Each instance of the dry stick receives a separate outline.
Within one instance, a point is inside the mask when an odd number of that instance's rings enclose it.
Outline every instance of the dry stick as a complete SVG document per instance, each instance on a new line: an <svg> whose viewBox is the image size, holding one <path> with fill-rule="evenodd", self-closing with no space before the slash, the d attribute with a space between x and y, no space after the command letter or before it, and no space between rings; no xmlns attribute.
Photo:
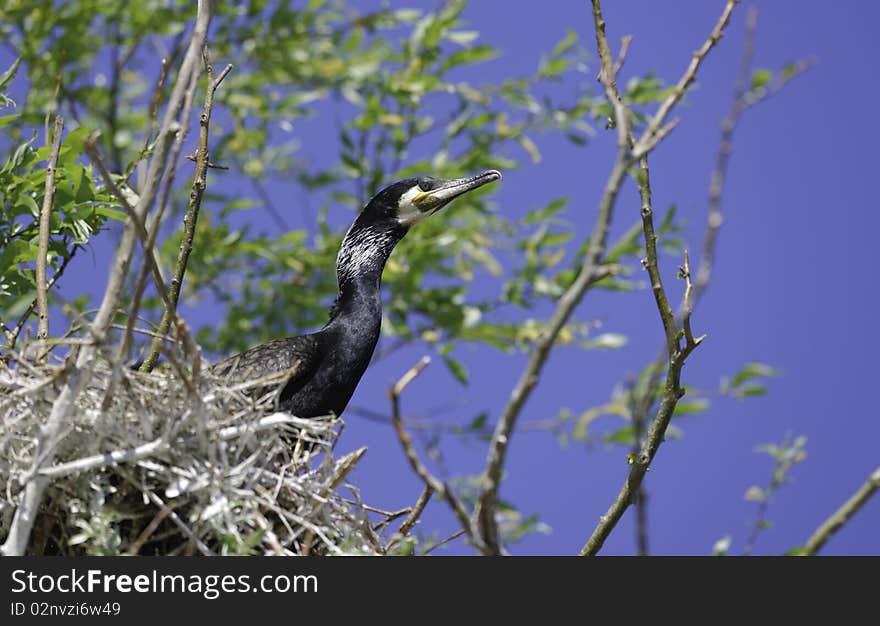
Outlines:
<svg viewBox="0 0 880 626"><path fill-rule="evenodd" d="M681 370L689 354L700 344L704 337L693 338L690 333L685 332L685 345L676 351L670 358L662 399L656 415L648 431L646 439L638 455L629 457L630 469L627 477L617 497L606 513L602 516L592 535L579 553L582 557L596 555L605 541L637 494L645 475L661 444L678 400L685 394L680 382ZM686 252L684 264L680 269L682 275L686 282L684 318L688 320L693 307L690 301L692 289L688 256Z"/></svg>
<svg viewBox="0 0 880 626"><path fill-rule="evenodd" d="M137 158L130 165L124 174L127 181L137 166L145 159L149 152L151 139L153 138L153 131L156 121L159 107L169 65L169 58L162 57L159 75L154 90L146 126L143 145ZM189 116L184 114L180 117L185 120ZM186 106L183 111L187 111ZM183 131L182 135L187 134Z"/></svg>
<svg viewBox="0 0 880 626"><path fill-rule="evenodd" d="M866 482L836 511L816 530L808 540L803 550L803 555L812 556L818 553L831 537L843 527L862 507L880 487L880 466L868 477Z"/></svg>
<svg viewBox="0 0 880 626"><path fill-rule="evenodd" d="M164 519L171 513L176 505L174 501L168 501L162 508L153 518L139 535L130 545L126 552L130 557L138 554L144 545L150 538Z"/></svg>
<svg viewBox="0 0 880 626"><path fill-rule="evenodd" d="M595 555L626 510L640 491L644 476L663 440L677 402L685 394L680 382L681 370L688 356L704 337L694 338L691 330L690 319L693 308L693 288L687 250L680 272L686 284L682 314L682 330L678 329L674 313L663 288L658 266L651 200L650 176L647 155L673 126L661 127L672 108L681 98L687 88L695 78L697 70L705 57L718 41L738 0L729 0L709 37L694 57L671 95L661 104L642 137L633 147L633 156L639 160L639 183L641 202L641 210L647 257L645 264L650 276L655 300L664 328L668 358L667 374L660 406L639 453L629 457L631 467L626 480L617 497L582 549L580 555ZM606 93L612 102L619 97L614 90L616 86L609 79L613 71L609 53L603 54L608 49L599 0L593 0L594 16L596 23L597 43L604 69L603 79L606 84ZM684 335L684 346L679 342Z"/></svg>
<svg viewBox="0 0 880 626"><path fill-rule="evenodd" d="M63 118L59 115L55 117L51 147L47 167L43 201L40 214L38 253L36 263L36 305L38 316L38 325L37 340L44 340L48 338L49 328L47 265L48 247L51 224L51 215L55 190L55 177L61 142L64 124ZM42 361L48 355L45 351L38 360Z"/></svg>
<svg viewBox="0 0 880 626"><path fill-rule="evenodd" d="M619 191L632 161L628 143L629 130L628 117L624 106L616 92L616 78L613 71L614 63L604 32L605 25L598 4L594 1L594 19L597 35L597 45L602 63L601 73L606 93L615 113L615 123L618 133L618 154L600 200L596 224L591 233L587 254L576 279L559 300L557 308L546 329L538 338L526 368L512 393L493 434L474 516L482 541L488 550L484 554L501 554L497 523L495 517L498 494L505 457L516 422L523 406L538 382L540 374L559 333L590 286L595 283L605 249L613 208ZM623 63L625 55L621 54L619 64Z"/></svg>
<svg viewBox="0 0 880 626"><path fill-rule="evenodd" d="M149 230L149 236L146 246L146 250L155 250L155 246L170 193L174 180L179 156L183 141L189 129L190 114L198 77L198 73L194 72L191 77L190 84L186 92L181 117L181 131L176 138L171 157L168 174L165 181L158 208ZM148 267L145 263L141 268L136 284L128 321L119 352L119 361L127 360L132 340L132 330L140 308L145 290L148 271ZM163 298L167 300L167 291L166 286L157 284L156 287ZM107 395L111 392L114 381L112 378ZM161 89L161 79L157 86L157 96ZM162 337L157 332L156 337Z"/></svg>
<svg viewBox="0 0 880 626"><path fill-rule="evenodd" d="M24 554L37 513L49 479L38 475L38 470L53 463L56 444L63 433L63 425L67 424L76 399L86 385L92 373L99 345L104 343L109 328L117 309L134 250L138 232L135 220L129 219L126 223L111 268L101 305L88 331L93 343L71 353L71 372L53 404L52 410L38 437L30 479L25 486L1 553L10 557ZM152 206L165 171L166 161L173 137L179 130L177 119L190 76L198 67L200 51L204 43L212 11L212 0L199 0L195 27L160 129L157 149L148 169L147 180L134 213L142 222Z"/></svg>
<svg viewBox="0 0 880 626"><path fill-rule="evenodd" d="M742 116L747 110L775 95L790 81L805 72L812 64L812 60L803 60L795 63L790 72L782 74L771 84L765 87L763 91L757 94L750 93L748 87L749 78L751 73L755 34L757 25L757 11L753 6L747 16L745 41L733 99L730 111L721 124L721 138L714 169L712 173L708 197L708 210L707 223L694 284L694 302L698 302L707 288L711 276L718 233L723 223L721 200L729 162L732 153L733 135Z"/></svg>
<svg viewBox="0 0 880 626"><path fill-rule="evenodd" d="M184 276L194 240L197 221L203 194L206 187L206 178L209 160L208 143L208 133L215 92L224 79L232 69L232 64L227 65L215 80L212 69L206 47L203 53L208 83L203 111L200 117L200 130L198 146L195 153L196 163L195 174L186 215L184 219L184 235L179 248L176 270L171 282L169 293L170 306L166 305L157 332L161 337L166 334L175 315ZM155 338L146 359L139 369L144 372L151 372L158 360L161 339Z"/></svg>
<svg viewBox="0 0 880 626"><path fill-rule="evenodd" d="M127 216L129 221L133 223L136 234L145 252L145 258L144 265L151 270L158 287L165 285L158 256L153 249L146 247L149 239L145 224L135 207L131 206L122 191L115 183L92 137L91 138L84 143L84 149L102 177L107 188L117 199ZM153 254L147 254L150 250Z"/></svg>
<svg viewBox="0 0 880 626"><path fill-rule="evenodd" d="M639 453L644 430L644 423L647 412L641 410L640 400L637 394L637 383L635 379L630 379L627 383L628 406L633 428L633 442L629 453L634 456ZM637 493L635 501L636 511L636 556L649 556L647 506L647 492L642 483Z"/></svg>
<svg viewBox="0 0 880 626"><path fill-rule="evenodd" d="M391 538L384 549L386 553L399 543L402 539L408 535L419 519L434 493L434 489L429 485L425 485L418 499L399 528L395 536Z"/></svg>
<svg viewBox="0 0 880 626"><path fill-rule="evenodd" d="M447 544L457 538L463 535L466 531L463 529L454 533L448 537L430 546L423 551L419 556L425 556L437 549Z"/></svg>
<svg viewBox="0 0 880 626"><path fill-rule="evenodd" d="M663 139L672 129L676 122L663 126L666 119L671 111L684 95L686 91L696 78L697 71L707 55L722 37L733 10L740 0L727 0L725 7L710 35L700 48L693 54L693 58L671 93L661 104L633 149L633 154L636 159L647 153ZM598 3L594 0L594 6Z"/></svg>
<svg viewBox="0 0 880 626"><path fill-rule="evenodd" d="M722 122L722 136L715 168L711 177L708 214L696 279L693 285L693 307L699 301L709 282L718 232L722 223L721 197L724 178L732 147L732 135L741 114L748 107L745 95L752 62L757 12L753 6L747 15L745 42L736 84L731 112ZM668 359L666 346L651 365L642 397L634 403L633 424L641 423L657 399L657 387ZM647 521L646 489L641 485L636 503L637 513L637 544L641 552L644 547ZM633 454L637 454L641 435L640 429L635 438Z"/></svg>
<svg viewBox="0 0 880 626"><path fill-rule="evenodd" d="M444 483L432 475L419 459L411 440L402 423L399 401L400 395L406 387L430 362L430 358L425 356L418 363L405 373L389 391L392 408L392 422L398 437L404 449L405 454L414 472L422 479L426 486L430 488L446 500L464 530L470 537L480 551L484 549L478 536L474 534L467 512L450 488Z"/></svg>

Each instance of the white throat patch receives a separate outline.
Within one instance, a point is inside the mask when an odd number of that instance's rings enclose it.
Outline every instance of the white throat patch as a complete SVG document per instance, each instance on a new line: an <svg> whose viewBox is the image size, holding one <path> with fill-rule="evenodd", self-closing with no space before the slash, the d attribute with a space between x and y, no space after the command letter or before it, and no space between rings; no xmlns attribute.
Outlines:
<svg viewBox="0 0 880 626"><path fill-rule="evenodd" d="M429 216L431 212L423 212L418 209L412 200L425 193L416 185L401 195L398 204L398 213L397 220L401 225L409 227L419 222Z"/></svg>

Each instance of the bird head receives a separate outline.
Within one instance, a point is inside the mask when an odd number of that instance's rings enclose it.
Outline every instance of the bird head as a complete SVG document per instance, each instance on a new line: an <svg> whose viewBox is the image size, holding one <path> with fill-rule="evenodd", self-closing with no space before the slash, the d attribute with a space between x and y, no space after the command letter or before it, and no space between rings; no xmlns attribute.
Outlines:
<svg viewBox="0 0 880 626"><path fill-rule="evenodd" d="M371 223L392 222L407 229L440 210L457 197L491 182L501 179L501 173L496 170L488 170L478 175L457 179L445 179L428 176L412 177L395 182L385 187L375 195L364 209L358 221Z"/></svg>
<svg viewBox="0 0 880 626"><path fill-rule="evenodd" d="M425 176L404 179L386 186L373 197L354 222L344 238L337 257L337 278L341 289L356 277L378 281L386 261L392 250L413 225L435 213L461 195L501 178L501 174L496 170L488 170L476 176L459 179L443 179Z"/></svg>

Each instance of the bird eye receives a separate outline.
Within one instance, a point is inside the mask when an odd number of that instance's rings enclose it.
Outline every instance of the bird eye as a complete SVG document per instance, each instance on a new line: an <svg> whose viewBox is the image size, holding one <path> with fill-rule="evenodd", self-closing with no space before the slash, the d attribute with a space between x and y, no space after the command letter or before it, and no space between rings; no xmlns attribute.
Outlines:
<svg viewBox="0 0 880 626"><path fill-rule="evenodd" d="M421 178L418 183L419 189L424 192L426 192L430 190L430 180L426 178Z"/></svg>

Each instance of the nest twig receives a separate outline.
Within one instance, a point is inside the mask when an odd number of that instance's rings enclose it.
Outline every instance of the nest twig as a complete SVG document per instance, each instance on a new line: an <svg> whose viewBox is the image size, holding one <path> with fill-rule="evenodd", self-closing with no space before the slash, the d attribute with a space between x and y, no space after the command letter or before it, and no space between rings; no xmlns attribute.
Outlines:
<svg viewBox="0 0 880 626"><path fill-rule="evenodd" d="M124 367L108 403L105 397L114 367L100 360L86 390L79 395L73 416L55 444L55 461L38 472L51 480L28 545L28 554L331 554L379 552L366 508L358 499L343 498L338 491L345 488L345 477L363 454L364 448L337 460L332 451L343 421L332 416L304 420L276 410L274 392L255 399L247 386L203 373L197 385L177 372L145 374ZM35 365L17 357L0 367L0 541L5 536L25 485L31 478L38 438L66 373L62 365Z"/></svg>

